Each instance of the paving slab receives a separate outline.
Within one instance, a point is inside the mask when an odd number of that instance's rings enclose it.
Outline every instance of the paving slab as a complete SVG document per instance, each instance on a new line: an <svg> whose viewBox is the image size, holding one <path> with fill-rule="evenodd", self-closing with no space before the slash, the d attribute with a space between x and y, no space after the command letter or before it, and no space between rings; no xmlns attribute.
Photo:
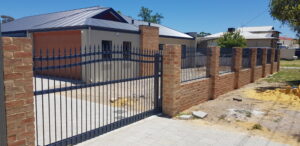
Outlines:
<svg viewBox="0 0 300 146"><path fill-rule="evenodd" d="M121 146L151 146L155 145L160 146L207 146L205 145L214 146L223 146L227 145L234 146L263 146L267 145L271 146L285 146L285 144L274 142L268 139L262 137L249 135L247 133L243 133L234 131L228 131L221 129L217 129L213 127L204 125L198 125L192 124L186 121L178 120L171 119L157 116L153 116L146 119L124 127L103 135L82 143L77 146Z"/></svg>

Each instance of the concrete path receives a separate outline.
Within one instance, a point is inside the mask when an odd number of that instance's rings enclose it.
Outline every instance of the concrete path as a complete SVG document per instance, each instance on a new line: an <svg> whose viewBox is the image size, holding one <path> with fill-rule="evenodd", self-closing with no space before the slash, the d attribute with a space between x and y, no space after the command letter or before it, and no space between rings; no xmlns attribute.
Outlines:
<svg viewBox="0 0 300 146"><path fill-rule="evenodd" d="M282 69L300 69L300 67L279 67Z"/></svg>
<svg viewBox="0 0 300 146"><path fill-rule="evenodd" d="M82 143L77 146L141 146L267 146L284 146L284 144L273 142L267 139L261 137L246 135L248 134L231 131L226 131L207 126L197 125L192 124L188 122L184 121L169 119L156 116L151 117L146 119L125 127L106 134Z"/></svg>

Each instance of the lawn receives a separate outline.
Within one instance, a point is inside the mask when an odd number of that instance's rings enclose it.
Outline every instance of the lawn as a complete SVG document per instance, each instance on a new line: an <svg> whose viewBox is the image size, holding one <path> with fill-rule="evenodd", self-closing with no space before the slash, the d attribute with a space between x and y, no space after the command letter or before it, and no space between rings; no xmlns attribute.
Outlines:
<svg viewBox="0 0 300 146"><path fill-rule="evenodd" d="M300 59L296 60L281 60L280 63L281 67L300 67Z"/></svg>
<svg viewBox="0 0 300 146"><path fill-rule="evenodd" d="M266 81L271 82L284 82L292 86L298 86L300 83L300 69L285 69L265 79Z"/></svg>

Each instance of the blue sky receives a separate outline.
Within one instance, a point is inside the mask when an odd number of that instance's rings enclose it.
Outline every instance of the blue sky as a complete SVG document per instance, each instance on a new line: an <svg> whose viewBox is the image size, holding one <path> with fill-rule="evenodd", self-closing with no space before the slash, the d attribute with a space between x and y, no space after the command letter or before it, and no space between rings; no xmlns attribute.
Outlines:
<svg viewBox="0 0 300 146"><path fill-rule="evenodd" d="M288 26L282 26L280 22L273 20L268 13L268 8L269 0L6 0L1 2L0 15L9 15L18 18L38 14L60 11L81 8L100 5L99 6L111 7L116 10L120 10L123 14L137 18L138 13L141 6L144 6L151 9L155 12L162 13L165 18L162 20L162 24L183 32L199 32L203 31L211 33L214 33L226 31L228 27L239 27L243 25L248 26L256 26L271 25L281 32L283 36L295 37L295 33L291 31Z"/></svg>

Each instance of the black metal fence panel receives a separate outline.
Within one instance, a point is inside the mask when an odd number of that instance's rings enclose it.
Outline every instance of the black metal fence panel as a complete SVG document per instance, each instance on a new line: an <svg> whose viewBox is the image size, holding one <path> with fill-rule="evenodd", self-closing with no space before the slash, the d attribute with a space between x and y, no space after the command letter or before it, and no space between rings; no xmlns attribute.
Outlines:
<svg viewBox="0 0 300 146"><path fill-rule="evenodd" d="M271 64L271 59L272 53L272 49L267 49L267 64Z"/></svg>
<svg viewBox="0 0 300 146"><path fill-rule="evenodd" d="M247 48L245 48L243 49L242 58L242 68L244 69L252 67L251 66L251 49Z"/></svg>
<svg viewBox="0 0 300 146"><path fill-rule="evenodd" d="M264 49L258 48L257 51L257 59L256 66L261 66L262 64L263 50Z"/></svg>
<svg viewBox="0 0 300 146"><path fill-rule="evenodd" d="M144 118L161 111L161 90L162 86L161 79L162 70L161 68L162 56L160 51L148 50L143 50L129 46L109 46L91 46L85 48L49 49L44 48L35 50L34 55L34 84L36 123L36 133L37 145L73 145L102 134Z"/></svg>
<svg viewBox="0 0 300 146"><path fill-rule="evenodd" d="M208 77L207 72L207 49L205 48L184 48L182 51L181 70L181 82L185 82L189 81L203 78Z"/></svg>
<svg viewBox="0 0 300 146"><path fill-rule="evenodd" d="M233 60L233 49L231 48L221 48L220 51L219 66L219 74L222 74L232 72Z"/></svg>

